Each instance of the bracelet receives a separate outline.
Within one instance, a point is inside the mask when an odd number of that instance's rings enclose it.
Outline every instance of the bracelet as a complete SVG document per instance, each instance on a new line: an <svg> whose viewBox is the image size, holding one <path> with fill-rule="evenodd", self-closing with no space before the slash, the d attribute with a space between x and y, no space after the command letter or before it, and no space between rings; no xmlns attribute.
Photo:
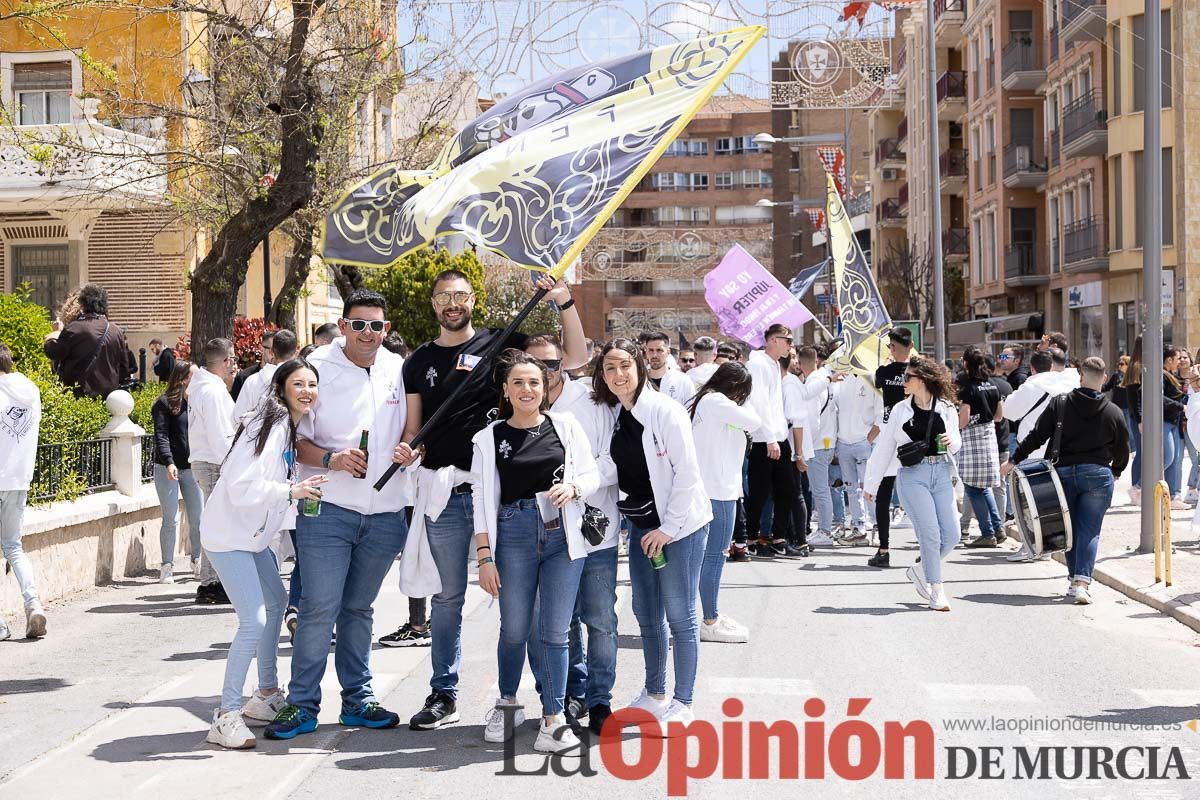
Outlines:
<svg viewBox="0 0 1200 800"><path fill-rule="evenodd" d="M491 564L494 563L494 559L489 556L478 559L478 566L482 567L487 564Z"/></svg>
<svg viewBox="0 0 1200 800"><path fill-rule="evenodd" d="M330 461L334 451L330 451L326 451L322 458L322 466L327 469L330 468Z"/></svg>
<svg viewBox="0 0 1200 800"><path fill-rule="evenodd" d="M574 298L570 298L564 303L559 304L559 312L564 311L569 309L574 306L575 302Z"/></svg>
<svg viewBox="0 0 1200 800"><path fill-rule="evenodd" d="M490 550L490 546L488 545L480 545L476 547L477 553L481 550L485 549Z"/></svg>

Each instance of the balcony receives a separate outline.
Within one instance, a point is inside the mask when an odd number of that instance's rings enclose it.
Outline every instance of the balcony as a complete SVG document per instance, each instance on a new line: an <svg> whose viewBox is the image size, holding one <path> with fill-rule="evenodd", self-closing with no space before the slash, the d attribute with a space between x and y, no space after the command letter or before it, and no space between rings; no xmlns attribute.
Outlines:
<svg viewBox="0 0 1200 800"><path fill-rule="evenodd" d="M948 262L961 262L966 260L969 255L969 231L965 228L948 228L942 232L942 247L944 260Z"/></svg>
<svg viewBox="0 0 1200 800"><path fill-rule="evenodd" d="M1048 139L1048 167L1051 169L1057 168L1060 164L1061 158L1060 153L1059 132L1055 130L1050 132Z"/></svg>
<svg viewBox="0 0 1200 800"><path fill-rule="evenodd" d="M0 204L9 201L20 203L68 198L90 198L98 205L127 205L132 200L155 203L165 202L167 186L164 140L109 127L90 120L80 122L0 129Z"/></svg>
<svg viewBox="0 0 1200 800"><path fill-rule="evenodd" d="M1001 83L1003 89L1011 91L1034 91L1047 79L1045 65L1041 64L1032 37L1027 34L1022 34L1005 48L1002 54Z"/></svg>
<svg viewBox="0 0 1200 800"><path fill-rule="evenodd" d="M906 116L901 119L901 120L897 127L897 141L899 146L903 147L903 143L906 141L908 133L908 121Z"/></svg>
<svg viewBox="0 0 1200 800"><path fill-rule="evenodd" d="M1008 188L1036 188L1045 184L1047 167L1042 154L1038 152L1035 141L1014 141L1004 148L1003 163L1004 186Z"/></svg>
<svg viewBox="0 0 1200 800"><path fill-rule="evenodd" d="M879 225L885 227L897 227L901 228L905 226L905 219L900 209L900 200L897 198L887 198L880 203L876 210L876 218Z"/></svg>
<svg viewBox="0 0 1200 800"><path fill-rule="evenodd" d="M1061 30L1062 44L1081 43L1089 41L1104 41L1107 11L1106 4L1100 0L1071 0L1062 5L1062 25Z"/></svg>
<svg viewBox="0 0 1200 800"><path fill-rule="evenodd" d="M966 73L961 71L946 71L940 76L936 85L937 106L939 119L944 118L953 121L958 119L965 114L967 89Z"/></svg>
<svg viewBox="0 0 1200 800"><path fill-rule="evenodd" d="M937 47L948 47L956 45L961 37L961 31L965 16L963 0L934 0L934 30Z"/></svg>
<svg viewBox="0 0 1200 800"><path fill-rule="evenodd" d="M968 173L968 162L966 150L959 148L951 148L942 153L939 159L939 167L940 189L943 194L960 194L965 191Z"/></svg>
<svg viewBox="0 0 1200 800"><path fill-rule="evenodd" d="M1089 155L1105 155L1107 151L1107 115L1103 105L1103 97L1093 89L1067 106L1063 110L1062 143L1062 155L1063 159Z"/></svg>
<svg viewBox="0 0 1200 800"><path fill-rule="evenodd" d="M1070 273L1090 272L1106 269L1108 264L1107 251L1102 218L1093 216L1065 226L1064 231L1063 258L1063 271Z"/></svg>
<svg viewBox="0 0 1200 800"><path fill-rule="evenodd" d="M900 186L898 193L898 198L900 210L903 215L907 217L907 210L910 198L910 193L909 184L906 182Z"/></svg>
<svg viewBox="0 0 1200 800"><path fill-rule="evenodd" d="M906 60L907 54L906 49L906 45L903 45L896 51L894 71L898 76L903 76L905 73Z"/></svg>
<svg viewBox="0 0 1200 800"><path fill-rule="evenodd" d="M1037 260L1037 246L1033 243L1017 243L1006 246L1004 255L1005 277L1005 287L1021 287L1046 285L1049 281L1049 275L1039 271Z"/></svg>
<svg viewBox="0 0 1200 800"><path fill-rule="evenodd" d="M876 168L897 168L902 169L906 167L906 160L904 151L897 138L885 138L878 141L875 153Z"/></svg>

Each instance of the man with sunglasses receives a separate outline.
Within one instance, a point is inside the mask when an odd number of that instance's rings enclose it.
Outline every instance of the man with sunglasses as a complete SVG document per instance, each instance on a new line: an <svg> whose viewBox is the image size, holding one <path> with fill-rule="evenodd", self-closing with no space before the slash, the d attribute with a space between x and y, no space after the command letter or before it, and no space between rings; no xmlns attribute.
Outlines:
<svg viewBox="0 0 1200 800"><path fill-rule="evenodd" d="M459 720L456 703L461 653L462 610L466 591L468 558L491 556L486 547L473 553L471 541L475 531L473 499L469 477L472 458L472 437L486 426L500 396L500 383L492 365L480 359L504 331L497 329L476 330L472 325L475 296L465 273L446 269L435 278L431 293L432 308L439 326L439 337L418 347L404 364L408 419L403 438L392 459L409 467L420 457L420 468L415 470L415 499L408 546L400 568L401 591L411 597L432 596L430 619L432 627L432 666L431 691L422 710L409 721L412 730L431 730ZM561 313L564 356L560 368L573 369L585 364L588 356L581 320L565 283L542 276L535 285L548 291L546 299L557 304ZM462 381L471 381L449 411L415 451L408 443ZM529 340L524 334L515 333L504 344L522 350Z"/></svg>
<svg viewBox="0 0 1200 800"><path fill-rule="evenodd" d="M998 358L998 367L1002 377L1006 380L1015 392L1030 376L1030 368L1026 361L1026 352L1024 346L1013 344L1003 348ZM1015 450L1016 445L1013 441L1009 451Z"/></svg>
<svg viewBox="0 0 1200 800"><path fill-rule="evenodd" d="M787 420L784 411L780 359L790 354L794 339L789 328L781 324L772 324L765 333L763 350L751 351L747 364L752 380L751 392L747 404L754 408L762 422L758 429L751 432L752 443L748 461L748 491L745 503L747 538L752 554L765 557L789 555L786 533L795 500L794 468ZM773 529L771 538L760 538L761 517L768 495L774 498Z"/></svg>

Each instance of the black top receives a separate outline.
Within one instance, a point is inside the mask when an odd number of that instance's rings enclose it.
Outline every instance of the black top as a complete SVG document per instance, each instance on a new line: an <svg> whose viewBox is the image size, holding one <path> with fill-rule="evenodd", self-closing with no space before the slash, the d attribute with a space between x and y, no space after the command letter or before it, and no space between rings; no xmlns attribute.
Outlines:
<svg viewBox="0 0 1200 800"><path fill-rule="evenodd" d="M174 368L176 360L174 352L171 348L165 348L158 357L153 367L153 371L160 381L167 382Z"/></svg>
<svg viewBox="0 0 1200 800"><path fill-rule="evenodd" d="M508 504L523 499L533 499L537 493L546 491L556 482L561 481L562 472L565 462L565 451L549 418L545 418L541 424L531 429L515 428L507 422L502 422L493 428L497 470L499 475L501 491L501 504Z"/></svg>
<svg viewBox="0 0 1200 800"><path fill-rule="evenodd" d="M44 352L51 359L54 372L65 385L71 387L76 397L84 396L105 398L121 384L128 373L127 346L122 329L101 315L85 314L66 326L58 337L46 340L43 345Z"/></svg>
<svg viewBox="0 0 1200 800"><path fill-rule="evenodd" d="M631 506L638 506L648 501L653 508L653 495L649 472L642 440L644 428L628 410L622 407L615 426L610 447L610 455L617 469L618 481L618 488L628 496L626 502ZM653 520L642 527L649 530L656 528L661 524L655 508Z"/></svg>
<svg viewBox="0 0 1200 800"><path fill-rule="evenodd" d="M240 370L234 379L231 389L231 397L236 401L247 379L261 370L261 364L255 364L243 370Z"/></svg>
<svg viewBox="0 0 1200 800"><path fill-rule="evenodd" d="M875 374L875 387L881 391L885 408L884 415L885 423L892 408L905 399L904 388L904 376L907 366L907 362L900 361L888 364L878 368Z"/></svg>
<svg viewBox="0 0 1200 800"><path fill-rule="evenodd" d="M153 463L166 466L174 464L179 470L190 470L188 435L188 405L186 397L181 400L180 413L172 416L169 409L165 393L154 402L151 412L154 428L154 446Z"/></svg>
<svg viewBox="0 0 1200 800"><path fill-rule="evenodd" d="M1124 376L1118 369L1110 377L1103 386L1102 391L1109 394L1111 400L1117 407L1123 410L1128 407L1127 390L1122 384Z"/></svg>
<svg viewBox="0 0 1200 800"><path fill-rule="evenodd" d="M1008 450L1008 441L1010 429L1009 421L1003 418L995 423L997 438L1001 453L1007 454ZM1010 383L1004 378L995 376L991 376L990 380L994 386L998 389L1001 400L1005 400L1014 390Z"/></svg>
<svg viewBox="0 0 1200 800"><path fill-rule="evenodd" d="M1014 391L1020 387L1030 376L1030 370L1027 364L1022 364L1005 377Z"/></svg>
<svg viewBox="0 0 1200 800"><path fill-rule="evenodd" d="M466 343L452 347L441 346L431 341L419 346L403 364L403 377L406 393L421 395L423 419L428 420L460 382L470 377L471 385L456 401L454 407L424 439L426 454L421 464L433 470L452 465L464 470L470 470L472 455L471 438L489 422L489 413L496 408L501 391L498 377L490 364L480 372L474 371L480 357L503 331L499 329L480 329ZM528 338L525 334L515 333L506 342L507 347L523 349Z"/></svg>
<svg viewBox="0 0 1200 800"><path fill-rule="evenodd" d="M1164 422L1173 424L1180 427L1184 426L1186 401L1185 394L1182 388L1164 375L1164 386L1163 390L1164 404Z"/></svg>
<svg viewBox="0 0 1200 800"><path fill-rule="evenodd" d="M964 378L959 384L959 401L970 408L968 427L992 421L1000 401L1000 393L998 389L990 380L976 381Z"/></svg>
<svg viewBox="0 0 1200 800"><path fill-rule="evenodd" d="M1052 398L1038 419L1033 430L1020 443L1013 457L1013 462L1020 463L1043 444L1052 440L1056 428L1059 408L1065 404L1063 428L1056 466L1061 467L1083 464L1111 465L1114 477L1119 477L1129 461L1128 431L1123 413L1104 395L1089 389L1079 388L1069 393Z"/></svg>
<svg viewBox="0 0 1200 800"><path fill-rule="evenodd" d="M653 385L655 389L661 389L661 385L662 377L656 378L647 374L647 378L649 382Z"/></svg>
<svg viewBox="0 0 1200 800"><path fill-rule="evenodd" d="M936 413L936 401L930 410L921 409L913 399L912 406L914 413L913 417L902 426L902 431L914 441L921 441L925 434L927 428L930 424L930 413L934 414L929 436L930 454L936 453L938 436L947 432L944 421L940 414Z"/></svg>

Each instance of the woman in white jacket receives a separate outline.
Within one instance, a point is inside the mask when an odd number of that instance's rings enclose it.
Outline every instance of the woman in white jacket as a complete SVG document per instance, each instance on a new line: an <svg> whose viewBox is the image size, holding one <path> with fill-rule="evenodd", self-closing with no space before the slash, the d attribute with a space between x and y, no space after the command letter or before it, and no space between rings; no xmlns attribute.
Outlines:
<svg viewBox="0 0 1200 800"><path fill-rule="evenodd" d="M669 722L689 723L698 661L697 594L712 508L702 480L689 418L683 406L652 390L646 392L647 370L636 343L621 337L606 344L599 359L593 385L597 401L619 411L608 454L598 459L603 480L616 479L621 499L619 509L630 525L629 562L633 609L641 631L646 677L644 688L631 705L652 713L662 724L665 733ZM668 653L668 625L674 642L675 689L671 701L666 699L666 665Z"/></svg>
<svg viewBox="0 0 1200 800"><path fill-rule="evenodd" d="M953 485L956 475L952 457L962 446L958 413L952 402L956 394L948 369L931 359L914 358L909 361L904 374L904 391L908 399L894 406L877 439L867 466L864 490L867 500L872 501L884 476L895 470L897 490L901 504L912 521L918 540L922 560L908 569L908 577L932 610L950 611L944 592L940 565L959 542L959 519ZM901 466L897 450L906 444L927 438L929 455L912 466Z"/></svg>
<svg viewBox="0 0 1200 800"><path fill-rule="evenodd" d="M701 641L748 643L749 635L747 628L718 612L718 597L726 550L731 546L738 499L742 496L741 470L746 450L746 434L762 425L757 412L746 403L750 393L752 381L749 371L739 362L727 362L719 367L689 404L698 462L705 489L711 501L713 519L710 525L700 576L699 588L703 617L699 633Z"/></svg>
<svg viewBox="0 0 1200 800"><path fill-rule="evenodd" d="M278 685L276 665L277 645L287 597L270 544L283 525L293 500L319 499L323 474L294 484L296 425L311 408L318 395L318 373L305 359L294 359L276 369L270 389L255 412L238 430L201 520L201 541L237 612L239 625L228 652L220 709L216 710L207 741L230 749L253 748L257 741L245 724L267 725L287 703ZM252 658L258 657L258 688L243 708L242 693Z"/></svg>
<svg viewBox="0 0 1200 800"><path fill-rule="evenodd" d="M539 637L541 658L537 660L543 715L534 749L541 752L559 752L580 746L563 714L568 670L568 634L588 547L582 531L583 500L600 486L600 476L584 430L571 415L548 412L546 365L521 351L506 352L498 419L474 436L471 474L474 502L475 541L481 587L500 601L501 626L497 651L500 697L486 719L484 741L503 743L524 720L515 701L531 633ZM535 597L538 601L536 621L534 617Z"/></svg>

